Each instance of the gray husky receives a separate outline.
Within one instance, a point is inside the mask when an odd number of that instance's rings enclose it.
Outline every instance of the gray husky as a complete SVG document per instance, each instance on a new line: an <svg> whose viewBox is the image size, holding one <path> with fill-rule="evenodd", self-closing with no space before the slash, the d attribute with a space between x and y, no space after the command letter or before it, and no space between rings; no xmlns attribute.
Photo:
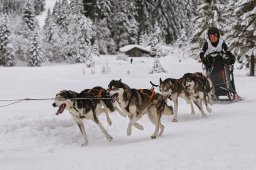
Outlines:
<svg viewBox="0 0 256 170"><path fill-rule="evenodd" d="M143 126L136 122L143 116L143 115L147 113L150 120L155 126L155 130L151 138L154 139L158 136L161 136L164 130L164 126L161 123L161 115L173 115L173 109L167 105L162 95L157 93L153 90L147 89L136 89L130 88L127 84L123 83L120 78L120 80L112 80L108 86L108 90L113 101L113 102L117 101L122 109L122 110L126 112L130 120L127 130L127 136L131 135L132 131L132 125L139 129L143 131ZM160 128L160 133L159 131Z"/></svg>
<svg viewBox="0 0 256 170"><path fill-rule="evenodd" d="M177 118L178 106L178 99L179 97L184 99L191 107L191 114L195 114L194 108L192 102L188 96L186 94L183 87L182 80L183 79L178 79L168 78L164 80L163 81L160 77L159 81L159 85L156 85L151 82L150 82L152 86L156 87L160 87L159 88L160 93L165 97L166 100L168 98L173 101L174 105L174 117L172 121L175 122L179 121L178 120Z"/></svg>

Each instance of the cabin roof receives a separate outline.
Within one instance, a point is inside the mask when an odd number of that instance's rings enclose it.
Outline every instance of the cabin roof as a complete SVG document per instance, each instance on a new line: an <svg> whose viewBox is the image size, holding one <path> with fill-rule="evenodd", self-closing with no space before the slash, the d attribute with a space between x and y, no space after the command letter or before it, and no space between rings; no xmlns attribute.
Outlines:
<svg viewBox="0 0 256 170"><path fill-rule="evenodd" d="M121 52L127 52L135 48L137 48L145 52L151 53L150 52L152 51L150 49L152 48L149 46L145 47L141 45L134 44L132 45L128 45L124 46L119 49Z"/></svg>

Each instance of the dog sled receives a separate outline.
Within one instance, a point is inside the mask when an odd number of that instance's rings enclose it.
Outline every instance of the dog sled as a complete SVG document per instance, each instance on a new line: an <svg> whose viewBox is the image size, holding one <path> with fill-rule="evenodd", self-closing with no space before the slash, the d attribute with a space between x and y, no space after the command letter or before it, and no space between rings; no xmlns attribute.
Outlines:
<svg viewBox="0 0 256 170"><path fill-rule="evenodd" d="M205 63L206 75L209 79L210 78L213 84L213 100L217 102L221 102L221 103L225 101L229 102L233 102L235 97L236 91L235 92L234 78L233 71L234 67L233 64L231 64L229 56L226 56L226 54L222 52L215 52L206 56L204 63Z"/></svg>

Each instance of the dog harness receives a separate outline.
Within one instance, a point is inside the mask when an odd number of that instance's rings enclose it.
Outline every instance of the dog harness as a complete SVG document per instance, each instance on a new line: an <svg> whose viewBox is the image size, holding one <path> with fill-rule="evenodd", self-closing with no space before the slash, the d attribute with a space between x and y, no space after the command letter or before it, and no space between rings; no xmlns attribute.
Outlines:
<svg viewBox="0 0 256 170"><path fill-rule="evenodd" d="M102 97L103 90L101 88L100 90L96 89L88 89L87 88L86 93L93 94L90 92L94 91L92 92L96 92L99 93L95 96L99 98Z"/></svg>
<svg viewBox="0 0 256 170"><path fill-rule="evenodd" d="M179 87L183 87L182 80L183 79L175 79L175 80L178 85L178 88L176 88L176 89L172 91L172 94L176 93L180 94L182 90L182 88L179 88Z"/></svg>
<svg viewBox="0 0 256 170"><path fill-rule="evenodd" d="M146 95L148 98L149 96L149 99L146 105L142 110L144 110L153 99L156 93L155 92L153 87L151 90L151 94L149 95L144 92L144 90L147 90L145 89L140 89L136 90L140 92L139 93ZM131 99L131 97L126 107L125 108L129 113L129 107ZM133 89L131 90L135 90L137 89Z"/></svg>
<svg viewBox="0 0 256 170"><path fill-rule="evenodd" d="M148 98L149 96L149 99L144 109L142 110L144 110L153 99L156 93L155 92L153 87L151 90L151 95L150 96L142 91L146 90L144 89L140 89L139 92L147 96Z"/></svg>

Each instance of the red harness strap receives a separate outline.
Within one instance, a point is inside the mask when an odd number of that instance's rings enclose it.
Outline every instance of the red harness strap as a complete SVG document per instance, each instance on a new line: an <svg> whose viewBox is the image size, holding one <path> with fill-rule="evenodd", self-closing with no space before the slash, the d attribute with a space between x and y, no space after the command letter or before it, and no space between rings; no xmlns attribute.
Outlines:
<svg viewBox="0 0 256 170"><path fill-rule="evenodd" d="M103 89L97 90L99 89L88 89L87 88L86 93L91 94L91 92L97 92L99 93L95 96L99 98L102 97Z"/></svg>
<svg viewBox="0 0 256 170"><path fill-rule="evenodd" d="M102 97L102 93L103 91L104 90L100 89L98 95L97 96L98 98Z"/></svg>
<svg viewBox="0 0 256 170"><path fill-rule="evenodd" d="M152 101L156 93L155 92L153 87L151 90L151 95L150 96L142 91L145 89L140 89L140 93L141 93L149 97L149 99L145 107L146 108L148 104Z"/></svg>

